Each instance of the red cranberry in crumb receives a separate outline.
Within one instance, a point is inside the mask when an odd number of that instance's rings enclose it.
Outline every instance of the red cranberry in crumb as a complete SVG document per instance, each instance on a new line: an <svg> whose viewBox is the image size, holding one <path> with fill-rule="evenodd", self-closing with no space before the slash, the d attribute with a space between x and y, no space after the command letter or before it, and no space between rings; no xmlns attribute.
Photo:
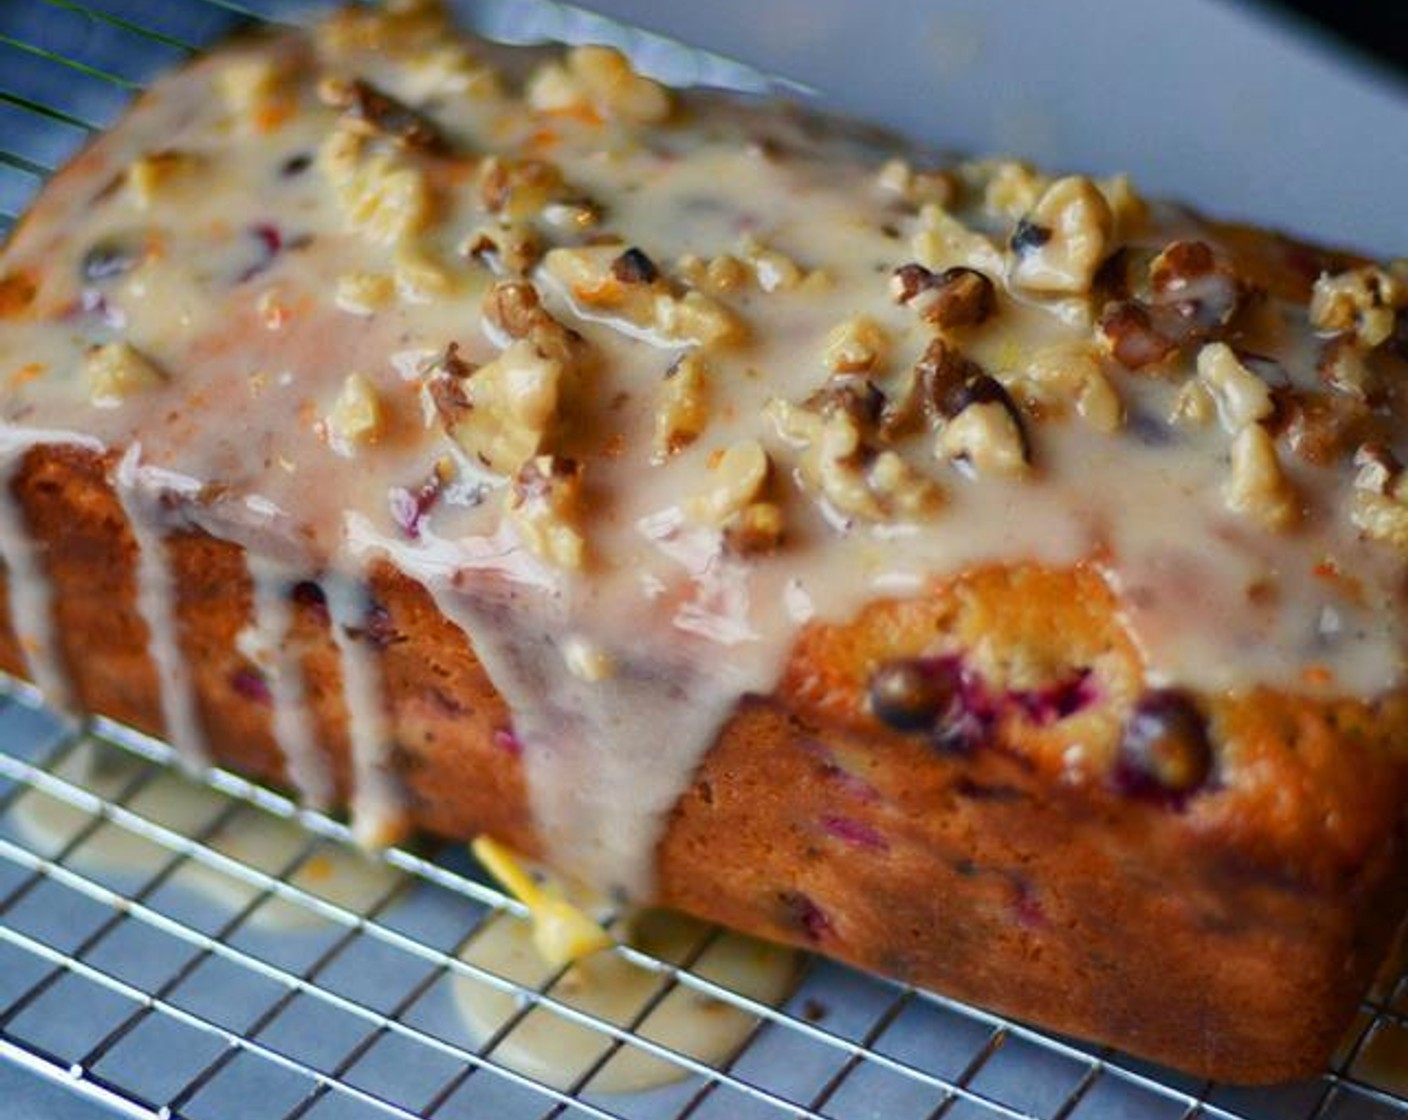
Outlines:
<svg viewBox="0 0 1408 1120"><path fill-rule="evenodd" d="M263 675L256 671L248 668L241 668L234 671L230 679L230 687L238 696L263 704L272 703L272 695L268 684Z"/></svg>
<svg viewBox="0 0 1408 1120"><path fill-rule="evenodd" d="M810 942L820 942L833 928L831 920L815 902L802 892L796 891L784 891L778 896L782 906L785 921L799 929Z"/></svg>
<svg viewBox="0 0 1408 1120"><path fill-rule="evenodd" d="M825 832L833 837L856 847L878 852L888 851L888 843L878 830L865 822L853 818L831 815L822 818L821 824Z"/></svg>
<svg viewBox="0 0 1408 1120"><path fill-rule="evenodd" d="M523 752L522 743L511 729L505 728L498 728L493 731L492 740L496 747L513 757L521 757Z"/></svg>
<svg viewBox="0 0 1408 1120"><path fill-rule="evenodd" d="M868 693L870 708L875 717L893 729L904 732L924 731L933 727L936 720L952 706L959 691L958 673L947 660L910 658L891 661L880 666L871 676Z"/></svg>
<svg viewBox="0 0 1408 1120"><path fill-rule="evenodd" d="M1138 796L1177 801L1203 787L1209 779L1213 765L1213 755L1204 718L1185 692L1170 690L1153 690L1140 700L1126 723L1120 742L1114 780L1120 791Z"/></svg>

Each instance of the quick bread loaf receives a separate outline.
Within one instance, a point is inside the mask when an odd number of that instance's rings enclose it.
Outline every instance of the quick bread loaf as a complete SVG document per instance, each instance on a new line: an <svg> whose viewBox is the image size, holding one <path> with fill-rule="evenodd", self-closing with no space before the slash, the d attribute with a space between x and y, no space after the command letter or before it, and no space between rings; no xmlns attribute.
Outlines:
<svg viewBox="0 0 1408 1120"><path fill-rule="evenodd" d="M515 53L460 38L432 5L342 11L314 28L236 42L167 77L49 184L0 257L0 542L6 589L0 663L69 709L101 713L170 739L193 763L231 766L348 813L368 844L420 829L458 839L486 833L629 901L655 900L1208 1076L1261 1083L1317 1072L1350 1019L1404 908L1405 741L1404 642L1408 488L1400 461L1408 354L1408 273L1143 199L1125 178L1054 177L1004 159L932 164L884 137L781 107L662 89L605 48Z"/></svg>

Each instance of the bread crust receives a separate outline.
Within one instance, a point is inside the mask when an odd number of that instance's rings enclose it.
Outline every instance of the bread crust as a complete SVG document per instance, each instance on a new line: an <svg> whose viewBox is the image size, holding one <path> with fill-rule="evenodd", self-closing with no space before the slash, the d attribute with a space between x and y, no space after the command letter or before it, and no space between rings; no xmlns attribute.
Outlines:
<svg viewBox="0 0 1408 1120"><path fill-rule="evenodd" d="M1397 923L1405 884L1405 699L1315 700L1262 688L1238 697L1201 697L1219 746L1219 781L1181 807L1128 796L1106 781L1074 780L1062 761L1073 745L1108 755L1144 675L1112 592L1092 567L991 566L936 583L922 597L874 602L851 621L805 629L776 693L745 698L674 810L657 856L663 903L753 934L800 946L1208 1077L1244 1083L1273 1082L1318 1073L1345 1029ZM530 854L540 851L507 709L464 636L416 582L384 563L372 569L376 653L395 742L390 758L415 827L454 840L487 832ZM135 605L134 543L108 479L111 460L71 447L43 446L28 453L15 490L53 579L59 634L82 706L156 735L164 731L144 625ZM1080 716L1044 726L1005 715L973 751L951 753L884 727L866 709L865 682L874 666L939 642L968 650L981 642L1075 666L1100 660L1103 693ZM251 587L240 548L193 531L170 537L180 634L215 763L275 784L288 782L265 703L238 684L249 668L235 641L251 620ZM310 706L340 805L349 797L348 722L326 613L313 595L294 597L293 641L302 652ZM23 663L7 618L0 630L0 666L22 675Z"/></svg>

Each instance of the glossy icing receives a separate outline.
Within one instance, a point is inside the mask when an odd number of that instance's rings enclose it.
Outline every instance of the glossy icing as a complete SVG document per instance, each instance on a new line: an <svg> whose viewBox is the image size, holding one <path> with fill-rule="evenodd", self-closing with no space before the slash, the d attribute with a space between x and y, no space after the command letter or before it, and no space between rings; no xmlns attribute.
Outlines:
<svg viewBox="0 0 1408 1120"><path fill-rule="evenodd" d="M801 625L845 618L876 596L921 594L931 580L989 561L1095 564L1119 593L1152 682L1221 692L1260 684L1374 696L1403 681L1401 499L1383 482L1371 534L1350 460L1362 442L1394 442L1403 412L1394 321L1408 281L1384 271L1370 303L1312 309L1234 270L1223 233L1175 207L1144 204L1122 181L1052 180L1016 163L981 162L916 173L884 140L777 109L698 95L673 98L601 51L512 56L453 38L421 4L394 15L348 13L309 33L232 47L158 83L135 111L50 186L0 261L0 372L7 439L78 429L122 457L114 478L141 547L140 600L160 672L169 734L199 755L200 726L179 664L153 494L185 491L184 521L324 580L349 709L359 833L371 840L394 832L398 794L384 767L391 738L374 659L358 635L371 609L360 576L381 558L420 581L465 633L512 712L540 829L558 864L604 887L648 897L661 822L740 697L773 689ZM36 677L50 665L22 526L12 511L0 518L11 574L12 613L31 634ZM296 717L296 678L279 673L274 720L295 781L316 799L327 787ZM259 629L284 630L270 586L256 572ZM1318 408L1355 417L1325 437Z"/></svg>

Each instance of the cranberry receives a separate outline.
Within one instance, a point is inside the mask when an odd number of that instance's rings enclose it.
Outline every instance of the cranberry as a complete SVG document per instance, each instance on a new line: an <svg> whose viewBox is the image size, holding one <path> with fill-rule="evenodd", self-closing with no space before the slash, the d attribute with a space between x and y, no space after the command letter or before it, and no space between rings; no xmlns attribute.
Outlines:
<svg viewBox="0 0 1408 1120"><path fill-rule="evenodd" d="M1187 693L1172 689L1150 691L1139 701L1124 727L1113 777L1116 787L1127 794L1177 803L1204 786L1211 776L1214 760L1205 720Z"/></svg>
<svg viewBox="0 0 1408 1120"><path fill-rule="evenodd" d="M778 895L787 921L799 929L810 942L820 942L833 928L832 922L825 912L807 895L799 891L784 891Z"/></svg>
<svg viewBox="0 0 1408 1120"><path fill-rule="evenodd" d="M878 852L888 851L888 843L878 830L864 822L853 818L837 816L824 816L821 821L823 830L832 836L856 847Z"/></svg>
<svg viewBox="0 0 1408 1120"><path fill-rule="evenodd" d="M233 672L230 679L230 686L234 692L244 698L263 704L272 703L272 693L266 680L262 674L252 669L242 667Z"/></svg>

